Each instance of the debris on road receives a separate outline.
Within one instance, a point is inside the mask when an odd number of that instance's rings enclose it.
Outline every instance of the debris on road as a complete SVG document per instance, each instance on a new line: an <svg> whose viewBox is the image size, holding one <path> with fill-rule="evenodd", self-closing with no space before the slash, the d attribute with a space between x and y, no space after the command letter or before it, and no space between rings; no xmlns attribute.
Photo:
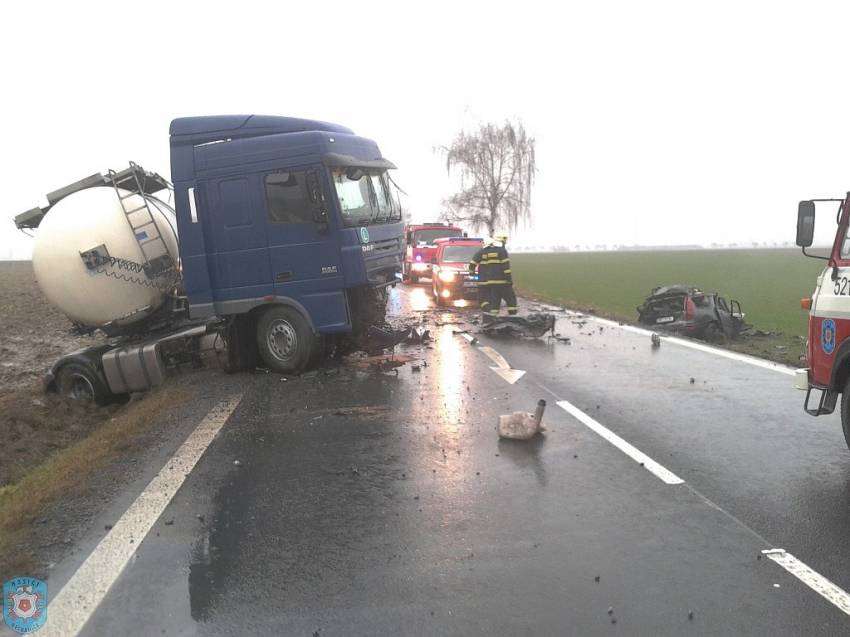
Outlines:
<svg viewBox="0 0 850 637"><path fill-rule="evenodd" d="M652 347L655 348L659 348L661 345L661 340L660 336L656 333L652 333L651 337Z"/></svg>
<svg viewBox="0 0 850 637"><path fill-rule="evenodd" d="M525 317L517 316L496 316L484 314L480 332L492 336L515 336L535 338L543 336L547 332L553 331L555 324L555 316L551 314L535 313Z"/></svg>
<svg viewBox="0 0 850 637"><path fill-rule="evenodd" d="M539 433L545 431L545 427L542 424L542 419L546 404L545 400L538 400L536 411L533 413L517 411L506 415L500 415L497 430L500 438L522 440L526 440L530 439Z"/></svg>

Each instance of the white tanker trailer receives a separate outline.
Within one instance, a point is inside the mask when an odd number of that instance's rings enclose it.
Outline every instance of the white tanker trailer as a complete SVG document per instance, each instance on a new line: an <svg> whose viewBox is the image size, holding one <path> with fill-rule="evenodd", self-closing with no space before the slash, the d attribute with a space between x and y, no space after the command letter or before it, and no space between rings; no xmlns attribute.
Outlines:
<svg viewBox="0 0 850 637"><path fill-rule="evenodd" d="M88 399L104 404L135 391L145 390L162 382L169 369L184 363L199 363L204 335L213 334L222 326L219 320L190 321L182 302L177 228L174 210L164 199L171 199L170 182L131 163L129 168L118 173L96 174L48 194L48 207L35 208L15 217L19 229L36 229L31 257L38 285L48 300L67 316L77 332L92 332L99 329L112 339L109 343L65 356L54 365L47 378L47 387L75 399Z"/></svg>

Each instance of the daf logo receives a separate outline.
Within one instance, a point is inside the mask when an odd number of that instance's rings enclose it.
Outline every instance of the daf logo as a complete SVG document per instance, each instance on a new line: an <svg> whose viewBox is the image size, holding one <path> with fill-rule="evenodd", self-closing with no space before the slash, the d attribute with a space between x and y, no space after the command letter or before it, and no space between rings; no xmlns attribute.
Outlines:
<svg viewBox="0 0 850 637"><path fill-rule="evenodd" d="M368 244L370 240L369 232L367 228L365 227L361 227L360 230L360 238L362 243L364 244Z"/></svg>
<svg viewBox="0 0 850 637"><path fill-rule="evenodd" d="M361 246L362 252L367 253L365 252L370 252L374 251L374 246L373 244L369 244L367 245L363 245Z"/></svg>

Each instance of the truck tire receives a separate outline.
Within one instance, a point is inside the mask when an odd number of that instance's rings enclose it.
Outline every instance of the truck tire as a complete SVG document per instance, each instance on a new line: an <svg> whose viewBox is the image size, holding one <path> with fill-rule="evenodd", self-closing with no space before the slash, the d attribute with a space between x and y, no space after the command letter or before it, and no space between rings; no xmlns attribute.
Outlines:
<svg viewBox="0 0 850 637"><path fill-rule="evenodd" d="M312 359L317 340L305 318L297 310L284 306L274 306L264 311L257 321L257 344L260 356L269 369L277 373L297 374L303 371Z"/></svg>
<svg viewBox="0 0 850 637"><path fill-rule="evenodd" d="M841 400L841 406L840 411L842 427L845 440L845 442L850 450L850 378L849 378L843 389Z"/></svg>
<svg viewBox="0 0 850 637"><path fill-rule="evenodd" d="M67 399L83 402L93 402L99 406L106 406L119 399L111 393L100 376L87 365L74 361L64 364L59 370L56 377L56 387L59 394Z"/></svg>

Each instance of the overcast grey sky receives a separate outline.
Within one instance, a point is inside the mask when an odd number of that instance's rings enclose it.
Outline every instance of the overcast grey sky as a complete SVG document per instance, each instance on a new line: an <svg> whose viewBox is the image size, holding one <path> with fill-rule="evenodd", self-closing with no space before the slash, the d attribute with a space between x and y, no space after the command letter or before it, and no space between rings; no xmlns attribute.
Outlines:
<svg viewBox="0 0 850 637"><path fill-rule="evenodd" d="M449 186L442 160L431 150L478 121L520 117L537 140L539 173L533 195L533 226L515 233L514 245L739 243L793 241L797 199L842 195L850 186L847 25L850 9L846 3L666 2L432 2L416 5L400 2L243 2L2 3L0 51L5 89L0 109L5 126L0 162L5 196L0 231L0 257L28 257L30 241L14 229L13 216L44 201L45 193L89 174L134 161L168 176L168 124L176 116L235 113L294 115L338 122L374 139L400 168L395 178L410 195L407 203L417 221L434 220Z"/></svg>

